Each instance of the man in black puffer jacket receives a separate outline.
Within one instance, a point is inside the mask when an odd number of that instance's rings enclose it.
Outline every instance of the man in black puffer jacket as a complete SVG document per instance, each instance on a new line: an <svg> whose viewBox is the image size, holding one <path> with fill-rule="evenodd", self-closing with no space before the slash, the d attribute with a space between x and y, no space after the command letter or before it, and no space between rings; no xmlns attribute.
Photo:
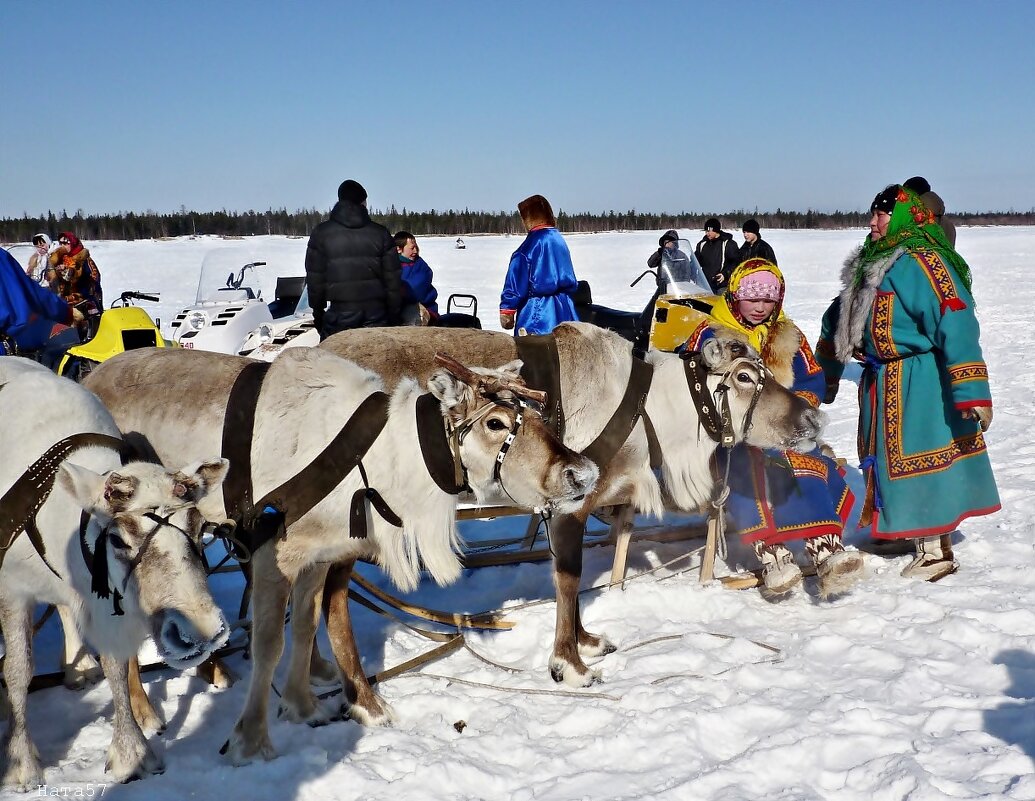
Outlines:
<svg viewBox="0 0 1035 801"><path fill-rule="evenodd" d="M696 244L695 254L714 293L721 294L728 282L731 272L739 263L738 258L740 249L730 233L722 231L718 219L712 217L706 221L704 237Z"/></svg>
<svg viewBox="0 0 1035 801"><path fill-rule="evenodd" d="M339 331L357 328L396 325L400 322L401 299L401 267L395 241L386 228L371 221L366 207L367 193L357 181L346 180L338 187L338 200L328 219L317 226L310 236L305 260L307 285L316 327L322 340Z"/></svg>

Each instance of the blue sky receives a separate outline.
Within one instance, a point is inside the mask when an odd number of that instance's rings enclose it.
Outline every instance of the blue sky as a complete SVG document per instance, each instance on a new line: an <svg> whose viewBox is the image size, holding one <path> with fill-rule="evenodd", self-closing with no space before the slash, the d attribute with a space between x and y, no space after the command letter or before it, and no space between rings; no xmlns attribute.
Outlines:
<svg viewBox="0 0 1035 801"><path fill-rule="evenodd" d="M0 217L55 210L102 212L124 210L329 208L344 177L363 182L373 207L513 209L519 199L539 191L564 210L697 211L864 208L883 185L923 173L954 211L1035 207L1035 3L1025 1L779 2L422 2L32 2L0 0L0 104L7 116L0 142Z"/></svg>

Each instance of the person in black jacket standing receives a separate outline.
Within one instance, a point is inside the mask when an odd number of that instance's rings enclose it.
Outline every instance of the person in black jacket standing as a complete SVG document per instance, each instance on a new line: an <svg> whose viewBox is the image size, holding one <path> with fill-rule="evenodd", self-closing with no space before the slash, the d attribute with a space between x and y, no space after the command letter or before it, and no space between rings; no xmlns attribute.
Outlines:
<svg viewBox="0 0 1035 801"><path fill-rule="evenodd" d="M740 248L735 242L732 235L721 230L719 221L715 218L709 218L705 225L705 235L695 246L695 253L712 289L715 294L721 294L727 283L731 272L739 263Z"/></svg>
<svg viewBox="0 0 1035 801"><path fill-rule="evenodd" d="M314 313L314 323L323 340L339 331L357 328L395 325L400 322L401 300L401 264L394 239L385 227L371 221L366 207L367 193L357 181L347 179L338 187L338 201L331 211L329 219L319 224L310 235L305 262L309 301Z"/></svg>
<svg viewBox="0 0 1035 801"><path fill-rule="evenodd" d="M761 258L778 265L775 254L770 244L760 238L760 225L755 219L749 219L742 225L742 232L745 240L739 251L738 264L753 258Z"/></svg>

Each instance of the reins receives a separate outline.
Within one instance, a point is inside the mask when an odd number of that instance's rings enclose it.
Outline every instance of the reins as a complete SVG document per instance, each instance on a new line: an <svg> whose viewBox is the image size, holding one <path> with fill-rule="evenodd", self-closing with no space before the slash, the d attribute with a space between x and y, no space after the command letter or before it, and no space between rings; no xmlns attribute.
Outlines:
<svg viewBox="0 0 1035 801"><path fill-rule="evenodd" d="M740 441L746 440L751 428L754 413L769 376L768 370L761 361L744 356L735 359L722 375L710 399L707 392L707 378L711 374L705 365L702 354L698 351L690 351L679 354L684 363L684 371L691 398L698 413L698 437L701 427L716 444L725 451L725 466L721 483L717 483L717 490L711 502L716 517L717 543L717 556L725 560L728 554L726 538L726 522L725 507L730 494L729 478L732 461L731 452L736 442L736 437L729 402L729 380L733 373L742 363L751 365L759 372L753 394L745 414Z"/></svg>

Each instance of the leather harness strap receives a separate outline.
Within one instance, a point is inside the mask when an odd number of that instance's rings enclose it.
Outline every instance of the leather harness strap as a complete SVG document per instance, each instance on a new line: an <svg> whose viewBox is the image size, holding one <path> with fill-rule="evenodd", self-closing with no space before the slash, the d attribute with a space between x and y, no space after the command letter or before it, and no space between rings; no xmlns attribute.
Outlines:
<svg viewBox="0 0 1035 801"><path fill-rule="evenodd" d="M92 446L104 447L122 453L126 443L120 438L93 432L72 434L52 446L21 475L0 500L0 566L6 553L20 534L25 531L37 552L51 571L58 575L47 559L43 539L36 525L36 515L52 492L61 463L75 451Z"/></svg>
<svg viewBox="0 0 1035 801"><path fill-rule="evenodd" d="M418 397L416 404L416 415L418 439L424 462L432 478L440 489L447 494L456 495L469 489L462 467L453 456L453 450L448 438L439 400L429 392Z"/></svg>
<svg viewBox="0 0 1035 801"><path fill-rule="evenodd" d="M282 535L286 528L299 520L328 495L358 466L362 469L361 460L387 424L390 397L384 392L374 392L364 400L331 441L304 469L256 501L252 479L251 453L258 397L270 363L254 362L247 365L237 377L229 395L222 435L222 455L231 462L223 487L226 517L239 521L244 546L252 553L269 541ZM376 491L368 486L363 472L365 488L354 493L350 513L350 538L365 538L367 534L365 503L369 502L390 524L401 527L402 522Z"/></svg>
<svg viewBox="0 0 1035 801"><path fill-rule="evenodd" d="M653 379L653 366L643 360L633 357L629 379L621 402L603 429L589 446L582 451L582 455L589 458L601 467L606 466L628 438L644 410L645 402Z"/></svg>
<svg viewBox="0 0 1035 801"><path fill-rule="evenodd" d="M221 452L223 457L229 460L229 469L222 486L226 517L240 521L252 509L251 452L257 402L262 383L271 363L254 361L250 363L238 374L228 398L222 434Z"/></svg>
<svg viewBox="0 0 1035 801"><path fill-rule="evenodd" d="M284 525L289 526L296 522L334 490L342 480L361 464L361 460L387 424L390 397L386 393L378 391L366 397L327 446L300 472L263 496L254 505L259 512L271 505L284 515ZM371 493L377 496L375 508L384 503L373 489L357 491L372 501ZM350 532L351 537L365 537L365 533Z"/></svg>
<svg viewBox="0 0 1035 801"><path fill-rule="evenodd" d="M564 418L560 374L560 362L556 339L552 334L520 336L515 338L518 355L523 363L520 374L527 386L546 391L548 399L543 412L543 419L548 428L552 430L561 442L564 438Z"/></svg>

